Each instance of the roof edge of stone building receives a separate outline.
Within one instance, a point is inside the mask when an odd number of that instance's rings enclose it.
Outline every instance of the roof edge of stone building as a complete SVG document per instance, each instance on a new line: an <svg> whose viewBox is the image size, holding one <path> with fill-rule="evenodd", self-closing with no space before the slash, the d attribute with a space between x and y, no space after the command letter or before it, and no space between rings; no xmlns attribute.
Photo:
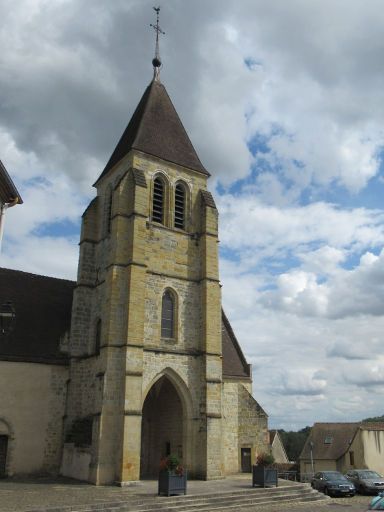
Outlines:
<svg viewBox="0 0 384 512"><path fill-rule="evenodd" d="M17 189L1 160L0 161L0 201L5 203L9 203L15 200L20 204L24 203Z"/></svg>
<svg viewBox="0 0 384 512"><path fill-rule="evenodd" d="M29 272L17 269L11 269L4 267L0 266L0 271L15 272L13 273L28 275L32 277L40 278L49 280L64 281L68 282L69 283L73 283L74 287L76 284L76 280L67 279L63 278L33 273L34 272Z"/></svg>
<svg viewBox="0 0 384 512"><path fill-rule="evenodd" d="M45 364L53 366L68 366L70 362L70 358L64 354L62 358L54 358L36 357L28 355L22 356L24 355L15 356L17 355L4 355L0 354L0 362L5 362L26 363L41 364Z"/></svg>

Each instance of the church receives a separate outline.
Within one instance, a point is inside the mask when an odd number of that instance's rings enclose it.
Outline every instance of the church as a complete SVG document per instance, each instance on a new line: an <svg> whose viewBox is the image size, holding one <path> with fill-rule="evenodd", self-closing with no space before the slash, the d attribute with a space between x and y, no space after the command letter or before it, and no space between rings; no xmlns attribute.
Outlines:
<svg viewBox="0 0 384 512"><path fill-rule="evenodd" d="M175 453L187 469L190 478L219 479L239 471L249 471L257 455L269 449L267 414L252 396L252 373L229 322L222 309L218 262L218 212L213 197L207 188L209 173L202 164L159 77L160 60L154 59L154 75L108 162L95 183L96 195L83 214L77 282L0 268L0 304L11 302L17 314L13 329L0 335L0 457L0 475L37 474L60 474L96 484L127 484L158 475L160 458Z"/></svg>

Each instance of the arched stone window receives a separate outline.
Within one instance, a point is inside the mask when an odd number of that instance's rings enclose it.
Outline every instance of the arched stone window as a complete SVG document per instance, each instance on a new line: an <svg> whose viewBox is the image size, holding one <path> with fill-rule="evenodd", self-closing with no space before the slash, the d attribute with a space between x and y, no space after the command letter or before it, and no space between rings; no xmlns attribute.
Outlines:
<svg viewBox="0 0 384 512"><path fill-rule="evenodd" d="M101 338L102 322L100 318L98 318L95 325L95 339L94 348L95 355L99 355L100 354Z"/></svg>
<svg viewBox="0 0 384 512"><path fill-rule="evenodd" d="M163 295L162 300L161 325L161 338L174 339L176 336L175 322L176 316L176 301L175 296L170 290L166 290Z"/></svg>
<svg viewBox="0 0 384 512"><path fill-rule="evenodd" d="M153 188L152 211L152 220L159 223L164 224L165 194L165 184L163 179L158 176L154 179Z"/></svg>
<svg viewBox="0 0 384 512"><path fill-rule="evenodd" d="M175 188L175 199L174 222L174 228L185 229L186 207L186 188L183 183L178 182Z"/></svg>

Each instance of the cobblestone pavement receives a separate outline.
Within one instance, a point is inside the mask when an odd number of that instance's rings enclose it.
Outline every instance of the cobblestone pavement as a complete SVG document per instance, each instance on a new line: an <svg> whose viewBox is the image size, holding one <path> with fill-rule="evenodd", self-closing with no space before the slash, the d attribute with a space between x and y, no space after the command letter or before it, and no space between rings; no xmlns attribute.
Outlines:
<svg viewBox="0 0 384 512"><path fill-rule="evenodd" d="M261 512L341 512L366 512L368 508L368 505L372 498L373 497L356 495L354 498L332 498L326 503L323 502L303 504L286 504L282 510L281 505L271 505L261 508L254 509Z"/></svg>
<svg viewBox="0 0 384 512"><path fill-rule="evenodd" d="M18 512L47 507L71 506L125 501L141 495L152 496L157 496L157 481L151 480L141 482L137 485L125 487L103 486L96 486L64 478L54 480L45 478L37 479L12 479L0 480L0 512ZM330 499L326 502L302 504L295 504L273 505L263 507L259 506L253 510L271 512L282 512L286 510L290 512L335 512L339 511L352 512L365 512L371 498L367 496L356 496L352 498L336 498ZM234 490L243 490L250 487L250 475L236 475L225 480L213 481L188 481L188 495ZM279 487L290 485L297 485L293 482L279 480Z"/></svg>

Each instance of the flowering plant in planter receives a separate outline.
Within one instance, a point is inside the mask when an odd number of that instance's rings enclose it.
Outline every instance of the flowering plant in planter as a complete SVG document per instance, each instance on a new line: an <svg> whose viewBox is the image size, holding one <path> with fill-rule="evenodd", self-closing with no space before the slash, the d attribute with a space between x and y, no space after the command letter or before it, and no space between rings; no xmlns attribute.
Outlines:
<svg viewBox="0 0 384 512"><path fill-rule="evenodd" d="M179 458L175 455L169 455L160 460L160 468L158 484L158 495L164 494L168 496L173 495L186 494L187 490L187 472L180 463Z"/></svg>
<svg viewBox="0 0 384 512"><path fill-rule="evenodd" d="M275 461L275 460L272 454L263 452L258 455L257 456L256 461L257 465L267 467L272 466Z"/></svg>
<svg viewBox="0 0 384 512"><path fill-rule="evenodd" d="M160 471L166 472L170 474L178 475L179 476L183 476L184 472L184 468L183 467L180 463L180 461L177 455L171 454L161 459L160 464Z"/></svg>
<svg viewBox="0 0 384 512"><path fill-rule="evenodd" d="M272 485L278 486L278 473L277 469L273 467L274 459L273 454L266 452L259 454L256 459L256 464L252 468L252 486L254 487L257 485L264 487Z"/></svg>

